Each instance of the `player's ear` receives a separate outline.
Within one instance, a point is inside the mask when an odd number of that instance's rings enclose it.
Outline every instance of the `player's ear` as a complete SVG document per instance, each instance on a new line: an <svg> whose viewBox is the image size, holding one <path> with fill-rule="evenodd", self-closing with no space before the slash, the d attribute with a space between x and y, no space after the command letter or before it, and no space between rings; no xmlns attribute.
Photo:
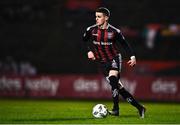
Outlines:
<svg viewBox="0 0 180 125"><path fill-rule="evenodd" d="M109 17L107 16L105 16L105 20L108 21L109 19Z"/></svg>

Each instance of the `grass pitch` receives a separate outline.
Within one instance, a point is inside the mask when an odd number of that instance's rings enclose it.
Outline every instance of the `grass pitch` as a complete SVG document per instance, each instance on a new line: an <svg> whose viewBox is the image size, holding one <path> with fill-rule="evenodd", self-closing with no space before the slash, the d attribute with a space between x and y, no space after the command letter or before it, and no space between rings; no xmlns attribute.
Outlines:
<svg viewBox="0 0 180 125"><path fill-rule="evenodd" d="M79 101L49 100L14 100L0 99L0 124L6 123L11 124L30 124L28 123L35 124L72 124L123 124L127 123L132 124L130 123L137 124L180 124L180 105L177 103L148 103L150 102L142 103L147 107L147 111L144 119L140 119L136 109L126 102L120 102L120 116L118 117L108 115L106 118L101 119L97 119L92 116L91 112L94 105L98 103L102 103L106 105L110 110L112 106L112 101Z"/></svg>

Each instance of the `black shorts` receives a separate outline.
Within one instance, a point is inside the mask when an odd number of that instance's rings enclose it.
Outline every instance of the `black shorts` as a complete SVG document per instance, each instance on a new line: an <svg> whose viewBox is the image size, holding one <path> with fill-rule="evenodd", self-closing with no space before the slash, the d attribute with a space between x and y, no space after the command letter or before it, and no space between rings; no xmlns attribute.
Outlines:
<svg viewBox="0 0 180 125"><path fill-rule="evenodd" d="M109 77L109 71L112 70L117 70L120 74L121 70L122 60L121 54L117 54L119 55L115 57L112 61L104 63L101 63L101 66L103 74L107 77L108 75Z"/></svg>

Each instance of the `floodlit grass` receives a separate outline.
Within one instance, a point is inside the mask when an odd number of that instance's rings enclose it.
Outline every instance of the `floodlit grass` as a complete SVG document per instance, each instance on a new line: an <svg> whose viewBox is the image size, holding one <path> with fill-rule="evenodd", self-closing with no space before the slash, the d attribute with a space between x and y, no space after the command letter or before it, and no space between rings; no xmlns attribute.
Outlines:
<svg viewBox="0 0 180 125"><path fill-rule="evenodd" d="M140 119L136 109L130 105L126 102L120 102L120 116L118 117L108 115L106 118L101 119L97 119L92 116L91 111L92 113L92 108L95 104L100 103L105 104L110 110L112 106L112 101L79 101L71 100L73 101L57 100L14 100L0 99L0 124L4 123L13 124L13 123L20 124L24 123L41 124L46 124L44 123L53 124L108 124L122 124L126 123L143 124L180 124L180 105L177 103L148 103L150 102L142 103L147 107L147 111L144 119Z"/></svg>

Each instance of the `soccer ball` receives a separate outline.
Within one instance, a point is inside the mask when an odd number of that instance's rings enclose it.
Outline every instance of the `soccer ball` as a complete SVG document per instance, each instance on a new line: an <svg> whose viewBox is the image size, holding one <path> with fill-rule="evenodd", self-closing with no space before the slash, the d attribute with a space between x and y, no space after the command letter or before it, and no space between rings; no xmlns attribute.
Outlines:
<svg viewBox="0 0 180 125"><path fill-rule="evenodd" d="M92 115L96 118L105 118L108 114L108 110L106 106L102 104L98 104L94 106L92 111Z"/></svg>

